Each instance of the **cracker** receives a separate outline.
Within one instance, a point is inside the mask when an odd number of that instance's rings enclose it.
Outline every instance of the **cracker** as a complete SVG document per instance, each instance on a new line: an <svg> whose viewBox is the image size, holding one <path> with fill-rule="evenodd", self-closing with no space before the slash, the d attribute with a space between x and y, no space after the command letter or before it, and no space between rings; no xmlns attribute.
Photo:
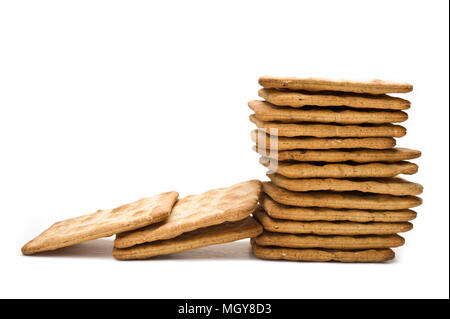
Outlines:
<svg viewBox="0 0 450 319"><path fill-rule="evenodd" d="M366 108L381 109L404 110L410 108L410 101L401 98L384 95L354 94L356 93L320 93L301 91L290 91L275 89L260 89L258 95L270 103L279 106L288 106L297 108L309 105L316 106L345 106L353 108Z"/></svg>
<svg viewBox="0 0 450 319"><path fill-rule="evenodd" d="M277 137L277 141L270 140L270 135L258 130L253 130L251 133L252 140L259 146L259 132L264 136L265 134L265 145L263 141L261 147L268 149L274 149L279 151L300 149L352 149L357 148L380 149L388 149L394 147L396 143L395 139L391 137L379 137L357 138L327 138L305 137Z"/></svg>
<svg viewBox="0 0 450 319"><path fill-rule="evenodd" d="M301 249L272 247L265 247L257 245L253 240L252 243L252 251L255 256L262 259L277 260L303 261L318 262L327 262L331 261L344 262L364 262L371 263L388 261L395 258L395 253L390 249L376 249L352 251L336 250L314 249Z"/></svg>
<svg viewBox="0 0 450 319"><path fill-rule="evenodd" d="M303 221L337 221L368 222L406 222L415 219L417 215L417 213L410 209L398 210L389 210L385 211L381 210L338 209L314 207L299 207L283 205L273 201L269 196L265 195L260 198L261 205L269 216L276 219L283 219Z"/></svg>
<svg viewBox="0 0 450 319"><path fill-rule="evenodd" d="M142 244L123 249L113 248L113 256L118 259L124 260L135 259L145 259L160 255L164 255L176 253L187 250L213 245L231 242L247 238L255 237L262 233L262 226L251 217L248 217L242 220L234 222L229 222L192 231L171 239Z"/></svg>
<svg viewBox="0 0 450 319"><path fill-rule="evenodd" d="M265 122L258 119L253 113L250 117L250 121L254 123L259 129L265 129L268 134L271 129L276 129L277 135L287 137L296 137L300 136L317 137L321 138L326 137L402 137L406 135L407 130L403 126L391 124L374 124L350 125L328 124L302 123L297 124L293 123Z"/></svg>
<svg viewBox="0 0 450 319"><path fill-rule="evenodd" d="M266 181L263 185L263 191L275 201L281 204L300 207L323 207L340 209L381 210L401 210L419 206L422 202L421 198L414 196L396 196L380 194L367 194L356 192L340 192L342 193L324 191L304 192L294 192L282 189Z"/></svg>
<svg viewBox="0 0 450 319"><path fill-rule="evenodd" d="M26 255L52 250L103 237L107 237L115 234L140 228L152 224L160 222L168 218L178 197L178 192L168 192L143 199L112 209L104 210L99 210L94 213L70 219L67 219L56 223L22 247L22 253Z"/></svg>
<svg viewBox="0 0 450 319"><path fill-rule="evenodd" d="M255 238L255 243L261 246L275 246L291 248L318 248L344 250L378 249L398 247L403 245L405 241L404 238L396 234L388 235L376 235L354 236L339 236L302 235L287 234L268 232L263 232L261 235Z"/></svg>
<svg viewBox="0 0 450 319"><path fill-rule="evenodd" d="M142 243L174 238L186 232L227 222L237 221L243 219L251 214L255 210L261 190L261 183L257 180L252 180L234 185L230 187L211 190L201 194L188 196L181 199L175 205L169 218L160 224L154 225L131 232L124 233L117 235L114 244L116 248L126 248Z"/></svg>
<svg viewBox="0 0 450 319"><path fill-rule="evenodd" d="M263 76L259 78L259 84L266 88L282 88L294 90L321 91L332 91L349 92L374 94L397 93L404 93L411 92L414 87L410 84L391 81L375 80L358 81L341 79L337 80L320 78L307 78L285 77Z"/></svg>
<svg viewBox="0 0 450 319"><path fill-rule="evenodd" d="M374 178L393 177L400 174L414 174L418 171L418 167L416 164L405 161L392 163L333 163L329 164L311 163L295 163L281 162L277 163L276 172L279 174L289 178ZM269 159L261 157L260 163L265 166L269 166Z"/></svg>
<svg viewBox="0 0 450 319"><path fill-rule="evenodd" d="M326 123L353 124L358 124L369 123L373 124L394 123L405 122L408 118L407 112L399 111L394 111L370 109L359 110L351 109L344 107L320 107L306 106L300 109L296 109L288 107L279 107L264 101L253 100L248 103L249 107L254 111L256 117L262 121L278 121L286 123L311 122Z"/></svg>
<svg viewBox="0 0 450 319"><path fill-rule="evenodd" d="M343 150L295 150L281 151L277 153L277 157L278 161L318 162L343 162L350 161L358 163L381 162L398 162L418 158L421 156L421 152L417 150L402 148L392 148L394 149L378 150L365 149ZM259 149L254 145L253 150L267 157L271 156L269 151L263 149Z"/></svg>
<svg viewBox="0 0 450 319"><path fill-rule="evenodd" d="M422 193L423 189L422 185L410 182L404 179L396 177L394 178L377 178L369 179L365 178L357 179L337 179L331 178L315 179L290 179L276 173L268 173L267 175L270 179L272 183L282 188L293 191L305 192L310 191L321 191L326 190L342 192L343 191L356 191L383 194L387 194L399 196L408 195L418 195Z"/></svg>
<svg viewBox="0 0 450 319"><path fill-rule="evenodd" d="M262 225L265 230L270 232L296 234L334 235L356 236L359 235L389 235L408 231L413 228L413 224L406 222L399 223L377 222L362 223L352 222L348 222L310 221L310 222L275 219L271 218L262 208L258 208L253 215Z"/></svg>

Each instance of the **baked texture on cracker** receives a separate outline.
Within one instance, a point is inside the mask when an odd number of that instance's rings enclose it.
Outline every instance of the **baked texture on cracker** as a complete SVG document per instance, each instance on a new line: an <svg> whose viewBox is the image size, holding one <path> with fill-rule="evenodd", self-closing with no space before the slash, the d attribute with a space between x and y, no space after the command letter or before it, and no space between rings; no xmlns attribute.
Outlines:
<svg viewBox="0 0 450 319"><path fill-rule="evenodd" d="M340 222L320 221L294 221L282 219L277 219L271 218L261 207L254 212L254 216L262 225L265 231L280 233L301 234L330 235L345 235L349 236L364 235L386 235L407 232L413 228L413 224L406 222L395 223L383 222L375 222L363 223L339 221Z"/></svg>
<svg viewBox="0 0 450 319"><path fill-rule="evenodd" d="M281 204L300 207L323 207L340 209L381 210L399 210L412 208L420 205L422 201L419 197L413 196L396 196L381 194L369 194L357 192L335 192L323 191L301 192L296 192L290 191L280 188L269 182L263 182L263 191L275 201Z"/></svg>
<svg viewBox="0 0 450 319"><path fill-rule="evenodd" d="M309 105L316 106L345 106L353 108L362 108L402 110L410 108L410 101L401 98L384 95L376 95L334 92L322 92L320 93L314 92L281 90L277 89L259 89L259 96L263 98L270 103L279 106L288 106L298 108Z"/></svg>
<svg viewBox="0 0 450 319"><path fill-rule="evenodd" d="M294 179L288 178L276 173L268 173L267 175L270 179L272 183L282 188L293 191L305 192L310 191L321 191L325 190L341 192L344 191L356 191L383 194L387 194L399 196L410 195L418 195L422 193L423 189L422 185L408 181L404 179L396 177L390 178L371 178L347 179L325 178L316 178L310 179L306 178Z"/></svg>
<svg viewBox="0 0 450 319"><path fill-rule="evenodd" d="M354 80L337 79L311 78L285 77L261 76L258 81L260 85L266 88L280 88L294 90L319 91L330 91L349 92L374 94L397 93L404 93L411 92L413 88L412 84L390 81L385 81L376 79L360 81Z"/></svg>
<svg viewBox="0 0 450 319"><path fill-rule="evenodd" d="M113 256L118 259L124 260L135 259L145 259L160 255L164 255L176 253L187 250L213 245L219 244L255 237L262 233L262 226L250 216L242 220L234 222L229 222L199 229L185 233L177 237L170 239L141 244L131 247L122 249L116 248L113 249Z"/></svg>
<svg viewBox="0 0 450 319"><path fill-rule="evenodd" d="M399 210L372 210L350 209L336 209L317 207L298 207L279 204L266 195L262 195L260 200L260 204L269 216L275 219L282 219L304 221L348 221L365 223L366 222L406 222L415 219L418 214L414 211L409 209Z"/></svg>
<svg viewBox="0 0 450 319"><path fill-rule="evenodd" d="M270 134L272 130L277 136L292 137L298 137L302 136L323 138L326 137L402 137L406 135L407 130L403 126L391 124L374 124L350 125L328 124L306 123L292 123L270 122L265 122L258 119L253 113L250 117L250 121L254 123L259 129L263 129L266 133Z"/></svg>
<svg viewBox="0 0 450 319"><path fill-rule="evenodd" d="M304 149L300 150L295 150L281 151L277 152L277 157L278 161L316 162L343 162L350 161L358 163L381 162L398 162L417 158L421 156L421 152L417 150L402 148L395 148L391 149L380 150L364 149L341 150L337 149L329 150L308 150ZM254 145L253 150L266 157L271 157L270 151L263 149L259 149Z"/></svg>
<svg viewBox="0 0 450 319"><path fill-rule="evenodd" d="M263 141L261 146L266 149L274 149L279 151L301 149L352 149L357 148L380 149L386 149L394 147L396 143L395 139L391 137L378 137L356 138L327 138L305 137L278 137L276 141L272 140L269 135L259 130L263 137L265 134L265 144L257 129L251 132L251 138L259 148L259 138Z"/></svg>
<svg viewBox="0 0 450 319"><path fill-rule="evenodd" d="M306 106L299 109L288 107L279 107L264 101L252 100L247 105L254 111L255 115L259 120L268 122L273 121L277 121L287 123L312 122L323 123L356 124L372 123L370 124L398 123L406 121L408 117L407 113L400 111L368 109L361 110L351 109L344 107L322 107Z"/></svg>
<svg viewBox="0 0 450 319"><path fill-rule="evenodd" d="M331 163L327 164L311 163L298 163L278 162L277 165L276 172L281 175L290 178L376 178L393 177L402 174L414 174L418 171L418 167L416 164L405 161L392 163ZM269 166L269 162L268 158L261 157L260 163L265 166Z"/></svg>
<svg viewBox="0 0 450 319"><path fill-rule="evenodd" d="M262 259L277 260L302 261L319 262L327 262L331 261L340 262L362 262L371 263L388 261L396 257L393 250L389 249L380 249L358 250L354 251L317 249L298 249L292 248L270 247L259 246L252 240L252 251L255 256Z"/></svg>
<svg viewBox="0 0 450 319"><path fill-rule="evenodd" d="M278 233L268 232L264 231L262 234L254 239L256 243L261 246L275 246L291 248L322 248L327 249L350 250L392 248L402 246L405 242L404 238L396 234L388 235L374 235L352 236L331 235L327 236L313 235L301 235Z"/></svg>
<svg viewBox="0 0 450 319"><path fill-rule="evenodd" d="M114 209L100 210L94 213L74 218L61 221L56 223L22 247L22 253L26 255L52 250L103 237L107 237L115 234L140 228L151 224L158 223L169 217L173 206L177 200L178 196L178 192L167 192L151 197L143 198L137 201L123 205Z"/></svg>
<svg viewBox="0 0 450 319"><path fill-rule="evenodd" d="M255 210L261 190L261 183L257 180L252 180L228 187L211 190L201 194L188 196L181 199L175 205L169 218L161 223L126 233L118 234L114 243L115 247L120 248L125 248L144 243L173 238L185 233L201 228L229 222L241 220L248 216Z"/></svg>

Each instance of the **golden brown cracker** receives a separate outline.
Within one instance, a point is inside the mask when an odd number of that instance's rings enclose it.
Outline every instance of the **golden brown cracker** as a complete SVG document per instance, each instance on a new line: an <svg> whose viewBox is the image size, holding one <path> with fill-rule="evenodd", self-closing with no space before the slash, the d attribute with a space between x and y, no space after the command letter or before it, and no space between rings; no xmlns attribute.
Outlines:
<svg viewBox="0 0 450 319"><path fill-rule="evenodd" d="M367 194L356 192L334 192L324 191L302 192L293 192L280 188L269 182L263 182L263 191L275 201L281 204L300 207L323 207L340 209L381 210L401 210L419 206L422 202L421 198L414 196L396 196L381 194Z"/></svg>
<svg viewBox="0 0 450 319"><path fill-rule="evenodd" d="M347 179L325 178L317 178L307 179L309 178L294 179L288 178L276 173L268 173L267 175L270 179L272 183L282 188L293 191L305 192L310 191L322 191L326 190L339 192L346 191L356 191L383 194L387 194L399 196L410 195L418 195L422 193L423 189L422 185L410 182L404 179L396 177L392 178L371 178Z"/></svg>
<svg viewBox="0 0 450 319"><path fill-rule="evenodd" d="M406 135L407 130L403 126L391 124L374 124L350 125L328 124L304 123L292 123L270 122L265 122L258 119L253 113L250 117L250 121L254 123L259 129L262 129L269 134L273 131L279 136L290 137L298 137L302 136L323 138L326 137L402 137Z"/></svg>
<svg viewBox="0 0 450 319"><path fill-rule="evenodd" d="M178 197L178 192L167 192L152 197L144 198L134 202L113 209L103 210L99 210L94 213L74 218L61 221L54 224L38 236L23 246L22 253L26 255L44 251L53 250L60 248L103 237L107 237L115 234L140 228L152 224L160 222L169 216Z"/></svg>
<svg viewBox="0 0 450 319"><path fill-rule="evenodd" d="M329 150L296 150L280 151L276 153L277 159L279 161L317 162L343 162L350 161L358 163L381 162L398 162L417 158L421 156L421 152L417 150L402 148L392 148L394 149L377 150L367 149L341 150L337 149ZM270 157L271 155L269 151L264 149L258 149L255 145L252 149L256 152L259 152L262 156Z"/></svg>
<svg viewBox="0 0 450 319"><path fill-rule="evenodd" d="M259 208L252 214L262 225L265 231L280 233L301 234L330 235L343 235L347 236L366 235L387 235L410 231L414 226L408 222L397 223L381 222L372 222L366 223L348 222L342 221L338 222L320 221L312 221L308 222L302 221L295 221L271 218L262 208Z"/></svg>
<svg viewBox="0 0 450 319"><path fill-rule="evenodd" d="M279 162L277 163L276 172L279 174L289 178L376 178L393 177L402 174L414 174L418 171L418 167L416 164L405 161L392 163L333 163L329 164L313 163L297 163ZM262 157L259 162L268 168L270 161L266 158Z"/></svg>
<svg viewBox="0 0 450 319"><path fill-rule="evenodd" d="M279 137L275 140L271 139L270 136L262 131L254 130L251 133L251 138L259 148L259 140L262 139L261 147L267 149L273 149L281 151L287 150L306 149L352 149L356 148L379 149L388 149L394 147L396 143L395 139L391 137L379 137L357 138L327 138L305 137Z"/></svg>
<svg viewBox="0 0 450 319"><path fill-rule="evenodd" d="M268 232L264 231L262 234L254 239L259 246L274 246L290 248L318 248L344 250L378 249L399 247L403 245L405 241L404 238L396 234L388 235L374 235L352 236L331 235L327 236L313 235L300 235Z"/></svg>
<svg viewBox="0 0 450 319"><path fill-rule="evenodd" d="M256 208L261 189L261 183L257 180L252 180L234 185L230 187L211 190L201 194L188 196L179 200L173 208L171 216L162 223L143 228L138 230L117 235L114 245L118 248L126 248L142 243L174 238L186 232L227 222L237 221L243 219L251 214Z"/></svg>
<svg viewBox="0 0 450 319"><path fill-rule="evenodd" d="M274 89L260 89L258 95L270 103L279 106L286 106L298 108L305 106L345 106L353 108L374 109L380 109L403 110L410 108L410 101L401 98L384 95L354 94L356 93L327 92L323 93L300 91L293 91Z"/></svg>
<svg viewBox="0 0 450 319"><path fill-rule="evenodd" d="M273 121L277 121L285 123L314 122L321 123L356 124L372 123L373 124L396 123L407 121L408 117L407 113L401 111L381 110L371 109L357 110L344 107L304 107L300 109L296 109L288 107L279 107L264 101L253 100L248 103L249 107L254 111L255 115L259 120L268 122Z"/></svg>
<svg viewBox="0 0 450 319"><path fill-rule="evenodd" d="M390 249L376 249L352 251L336 250L314 249L301 249L272 247L265 247L257 245L253 240L252 243L252 251L255 256L262 259L277 260L303 261L316 262L327 262L331 261L342 262L362 262L371 263L388 261L395 258L395 253Z"/></svg>
<svg viewBox="0 0 450 319"><path fill-rule="evenodd" d="M371 210L349 209L336 209L317 207L299 207L283 205L276 202L266 195L262 195L260 201L261 205L269 216L275 219L283 219L303 221L341 221L364 222L406 222L415 219L417 215L417 213L410 209L398 210Z"/></svg>
<svg viewBox="0 0 450 319"><path fill-rule="evenodd" d="M184 233L177 237L170 239L141 244L131 247L122 249L116 248L113 249L113 256L118 259L124 260L137 259L145 259L160 255L165 255L207 246L226 243L243 239L255 237L262 233L262 226L251 217L248 217L242 220L234 222L228 222L213 226L207 227Z"/></svg>
<svg viewBox="0 0 450 319"><path fill-rule="evenodd" d="M270 76L261 76L258 81L260 85L266 88L278 88L294 90L319 91L330 91L349 92L374 94L397 93L404 93L411 92L413 88L412 84L390 81L376 80L365 80L361 81L340 79L338 80L319 78L278 77Z"/></svg>

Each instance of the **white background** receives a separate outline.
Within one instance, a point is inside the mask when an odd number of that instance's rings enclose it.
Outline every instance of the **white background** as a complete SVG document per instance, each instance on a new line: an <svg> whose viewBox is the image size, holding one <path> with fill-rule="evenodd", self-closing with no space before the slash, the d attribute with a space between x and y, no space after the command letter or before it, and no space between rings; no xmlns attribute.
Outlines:
<svg viewBox="0 0 450 319"><path fill-rule="evenodd" d="M449 265L448 190L448 109L448 1L225 1L220 3L213 1L0 1L0 151L1 245L0 297L107 297L194 298L198 297L315 298L351 297L366 298L448 297ZM21 246L55 221L115 206L160 192L176 190L183 196L255 178L266 179L265 172L251 148L248 101L257 98L258 77L263 75L319 76L333 78L376 78L412 82L415 90L404 97L412 100L406 135L397 145L421 150L420 171L409 179L424 185L424 204L419 208L414 230L405 234L406 245L397 250L397 260L386 264L298 263L265 261L252 258L247 240L145 261L119 262L110 257L112 238L95 241L39 257L25 257L20 254Z"/></svg>

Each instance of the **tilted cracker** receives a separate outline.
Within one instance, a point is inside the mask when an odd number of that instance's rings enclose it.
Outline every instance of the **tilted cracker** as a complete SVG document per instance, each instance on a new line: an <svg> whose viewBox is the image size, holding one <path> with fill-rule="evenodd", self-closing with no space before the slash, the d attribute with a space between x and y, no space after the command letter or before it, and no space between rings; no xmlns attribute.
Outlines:
<svg viewBox="0 0 450 319"><path fill-rule="evenodd" d="M280 204L274 201L268 195L262 195L260 201L261 205L269 216L275 219L283 219L303 221L337 221L368 222L406 222L415 219L417 215L417 213L410 209L398 210L371 210L349 209L336 209L316 207L297 207Z"/></svg>
<svg viewBox="0 0 450 319"><path fill-rule="evenodd" d="M302 192L293 192L280 188L269 182L263 182L263 191L275 201L281 204L300 207L323 207L340 209L381 210L398 210L412 208L420 205L422 201L419 197L413 196L396 196L380 194L367 194L356 192L332 192L324 191Z"/></svg>
<svg viewBox="0 0 450 319"><path fill-rule="evenodd" d="M254 123L259 129L265 129L268 134L271 129L276 129L277 135L287 137L296 137L303 136L324 138L322 137L402 137L406 135L406 130L403 126L391 124L376 124L354 125L325 124L307 123L291 123L265 122L258 119L253 113L250 117L250 121Z"/></svg>
<svg viewBox="0 0 450 319"><path fill-rule="evenodd" d="M396 123L403 122L408 119L407 113L400 111L377 110L373 109L369 110L365 109L361 110L350 109L345 107L304 107L300 109L296 109L288 107L279 107L264 101L252 100L247 105L254 111L255 115L259 120L268 122L273 121L277 121L287 123L310 122L325 123L354 124L360 124L369 123L373 124Z"/></svg>
<svg viewBox="0 0 450 319"><path fill-rule="evenodd" d="M390 249L377 249L349 251L341 250L309 249L282 248L278 247L265 247L257 245L253 240L252 243L252 251L255 256L262 259L277 260L303 261L316 262L327 262L331 261L340 262L364 262L371 263L388 261L395 258L395 253Z"/></svg>
<svg viewBox="0 0 450 319"><path fill-rule="evenodd" d="M271 232L297 234L333 235L345 235L349 236L364 235L386 235L407 232L413 228L413 224L407 222L399 223L377 222L364 223L350 222L346 222L312 221L310 222L275 219L271 218L263 209L260 208L255 211L253 215L262 225L265 230Z"/></svg>
<svg viewBox="0 0 450 319"><path fill-rule="evenodd" d="M358 163L379 162L398 162L417 158L421 156L421 152L417 150L402 148L392 148L394 149L378 150L365 149L349 150L340 150L336 149L330 150L297 150L279 151L277 154L278 161L318 162L343 162L350 161ZM271 156L270 151L263 149L259 149L254 145L253 150L266 157Z"/></svg>
<svg viewBox="0 0 450 319"><path fill-rule="evenodd" d="M394 110L404 110L410 108L410 101L401 98L384 95L375 95L350 93L332 92L321 93L301 91L291 91L275 89L260 89L258 95L270 103L279 106L301 107L309 105L318 106L345 106L355 108L391 109Z"/></svg>
<svg viewBox="0 0 450 319"><path fill-rule="evenodd" d="M234 222L228 222L218 225L203 228L188 232L171 239L141 244L131 247L122 249L116 248L113 249L113 256L118 259L126 260L133 259L145 259L160 255L164 255L176 253L187 250L213 245L231 242L247 238L255 237L261 234L263 230L260 224L251 217L248 217L242 220Z"/></svg>
<svg viewBox="0 0 450 319"><path fill-rule="evenodd" d="M325 190L342 192L343 191L356 191L400 196L409 195L418 195L422 193L423 189L422 185L410 182L404 179L396 177L392 178L374 178L346 179L324 178L320 178L306 179L308 178L293 179L285 177L276 173L268 173L267 175L270 179L272 183L282 188L293 191L305 192L310 191L321 191Z"/></svg>
<svg viewBox="0 0 450 319"><path fill-rule="evenodd" d="M376 80L367 80L361 81L341 79L308 78L288 77L261 76L258 81L260 85L266 88L283 88L293 90L320 91L332 91L349 92L374 94L397 93L404 93L411 92L413 88L412 84L390 81Z"/></svg>
<svg viewBox="0 0 450 319"><path fill-rule="evenodd" d="M330 236L310 235L299 235L268 232L264 231L261 235L255 238L255 243L261 246L274 246L290 248L322 248L327 249L350 250L375 249L392 248L402 246L405 242L404 238L396 234L388 235L375 235L353 236L348 236L334 235Z"/></svg>
<svg viewBox="0 0 450 319"><path fill-rule="evenodd" d="M307 163L295 163L281 162L277 163L276 172L281 175L290 178L378 178L393 177L402 174L414 174L418 171L418 167L416 164L405 161L392 163L359 163L355 164L351 163L333 163L329 164ZM270 162L267 158L262 157L259 162L264 166L268 167Z"/></svg>
<svg viewBox="0 0 450 319"><path fill-rule="evenodd" d="M269 135L259 131L263 136L266 135L265 140L261 146L266 149L274 149L279 151L301 149L348 149L360 148L381 149L386 149L394 147L396 143L395 139L391 137L381 137L359 138L326 138L304 137L278 137L276 141L271 140ZM252 140L259 146L259 140L260 136L257 130L253 130L251 133Z"/></svg>
<svg viewBox="0 0 450 319"><path fill-rule="evenodd" d="M169 216L178 197L178 192L168 192L143 199L113 209L103 210L99 210L94 213L74 218L61 221L54 224L40 235L23 246L22 252L27 255L60 248L103 237L107 237L115 234L140 228L152 224L161 222Z"/></svg>
<svg viewBox="0 0 450 319"><path fill-rule="evenodd" d="M236 221L243 219L251 214L256 207L261 190L261 183L257 180L252 180L234 185L230 187L211 190L201 194L188 196L178 200L172 211L171 216L164 222L131 232L124 233L117 236L114 245L118 248L125 248L144 243L153 241L173 238L190 231L227 222Z"/></svg>

